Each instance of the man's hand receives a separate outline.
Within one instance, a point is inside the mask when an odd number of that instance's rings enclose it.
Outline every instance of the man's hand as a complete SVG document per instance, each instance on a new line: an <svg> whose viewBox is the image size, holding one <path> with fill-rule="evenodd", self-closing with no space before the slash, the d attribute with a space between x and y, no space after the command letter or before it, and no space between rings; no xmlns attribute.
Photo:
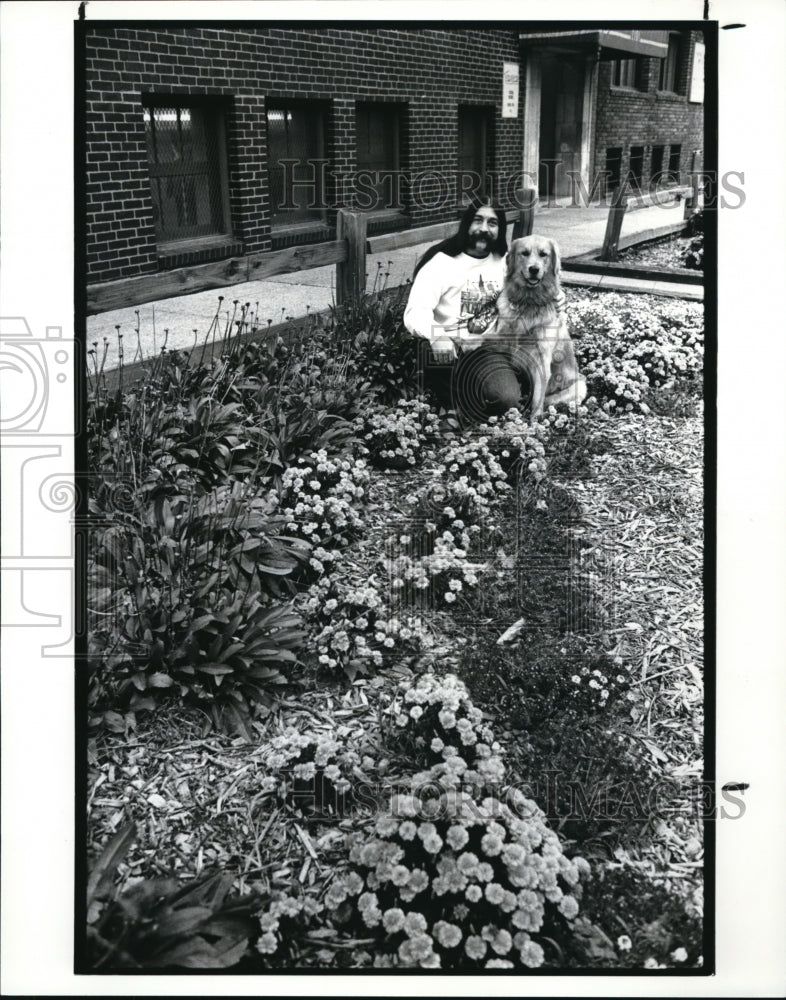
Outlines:
<svg viewBox="0 0 786 1000"><path fill-rule="evenodd" d="M453 341L448 337L440 337L432 343L431 347L435 360L439 364L451 364L456 358L456 350Z"/></svg>

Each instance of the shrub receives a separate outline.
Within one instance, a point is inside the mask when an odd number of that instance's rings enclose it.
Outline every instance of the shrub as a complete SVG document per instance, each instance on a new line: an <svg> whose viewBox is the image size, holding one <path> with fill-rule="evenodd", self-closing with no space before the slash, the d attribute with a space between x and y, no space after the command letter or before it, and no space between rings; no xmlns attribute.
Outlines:
<svg viewBox="0 0 786 1000"><path fill-rule="evenodd" d="M176 694L203 707L216 724L245 726L255 701L269 702L272 691L287 679L281 667L294 665L305 634L288 603L294 591L293 576L308 554L308 545L283 535L284 519L270 515L270 505L262 498L245 496L237 484L231 489L219 489L191 504L183 498L172 504L163 498L151 505L114 512L114 522L93 531L89 550L91 703L96 711L107 704L132 710L152 709L159 700Z"/></svg>
<svg viewBox="0 0 786 1000"><path fill-rule="evenodd" d="M333 881L325 900L349 933L377 938L375 965L450 969L521 968L541 966L546 956L537 935L546 928L551 939L570 933L570 923L578 913L579 878L590 869L583 859L569 860L538 807L516 790L502 795L503 770L501 749L462 685L454 676L426 675L398 692L387 712L396 718L393 737L403 749L414 750L416 760L438 761L412 777L405 790L396 792L376 819L372 835L356 834L349 854L354 869Z"/></svg>
<svg viewBox="0 0 786 1000"><path fill-rule="evenodd" d="M304 815L328 821L343 812L352 799L351 792L355 770L361 762L358 753L344 743L349 728L340 726L333 732L301 731L291 725L271 739L259 752L270 773L262 780L262 791L273 794L290 807L299 809Z"/></svg>
<svg viewBox="0 0 786 1000"><path fill-rule="evenodd" d="M403 469L414 466L422 461L426 447L435 440L439 427L439 421L429 404L418 399L406 400L401 399L394 408L376 406L356 419L355 430L364 447L364 452L373 464L385 468Z"/></svg>
<svg viewBox="0 0 786 1000"><path fill-rule="evenodd" d="M482 711L473 704L466 687L453 673L439 677L429 673L421 676L416 682L397 692L385 712L394 722L392 733L395 741L402 744L414 760L429 765L445 761L458 754L477 769L481 785L492 785L500 783L505 773L501 761L502 747L496 742L490 728L484 724Z"/></svg>
<svg viewBox="0 0 786 1000"><path fill-rule="evenodd" d="M542 812L521 794L510 795L511 806L490 795L482 798L465 790L462 777L467 764L458 755L413 778L409 791L392 797L388 808L377 817L372 837L357 836L349 854L355 870L333 882L325 900L333 909L351 898L350 918L364 937L373 934L377 940L375 965L468 970L490 968L535 968L545 963L545 951L538 933L547 928L549 937L570 934L570 921L578 914L577 887L581 874L589 869L583 859L570 860L564 855L557 835L546 826Z"/></svg>
<svg viewBox="0 0 786 1000"><path fill-rule="evenodd" d="M334 308L330 325L339 344L350 346L350 352L357 365L358 372L371 383L377 396L384 402L390 403L402 398L410 398L419 392L418 363L416 341L403 325L403 313L409 291L408 285L389 293L383 292L365 296L359 301L340 308Z"/></svg>
<svg viewBox="0 0 786 1000"><path fill-rule="evenodd" d="M380 667L405 649L416 650L431 645L430 635L423 631L419 617L392 614L390 605L374 577L360 586L348 583L333 568L310 587L304 609L312 624L312 643L317 653L318 663L330 670L341 669L353 681L358 673L369 673L371 666Z"/></svg>
<svg viewBox="0 0 786 1000"><path fill-rule="evenodd" d="M325 563L336 558L328 550L337 546L344 546L363 529L364 520L357 510L358 502L364 498L369 476L363 460L350 461L338 458L330 458L324 449L301 459L284 473L278 495L282 514L287 520L287 529L296 537L324 549L322 560L312 557L311 568L318 573L323 571Z"/></svg>
<svg viewBox="0 0 786 1000"><path fill-rule="evenodd" d="M420 609L433 608L440 604L453 604L465 586L472 587L477 584L480 564L469 559L471 532L461 520L453 519L452 523L454 530L441 530L430 521L415 535L400 535L388 539L386 558L383 564L389 580L392 607L416 606ZM444 508L448 517L454 513L452 508Z"/></svg>
<svg viewBox="0 0 786 1000"><path fill-rule="evenodd" d="M683 267L695 270L703 270L704 236L703 232L696 236L690 240L689 244L680 251L680 257Z"/></svg>
<svg viewBox="0 0 786 1000"><path fill-rule="evenodd" d="M589 393L598 399L608 412L638 410L648 412L648 389L668 387L678 379L693 378L700 373L702 365L702 310L700 304L635 295L574 293L568 304L569 328L576 341L576 354L580 369L587 379Z"/></svg>
<svg viewBox="0 0 786 1000"><path fill-rule="evenodd" d="M119 831L109 843L91 871L87 891L88 919L86 959L90 971L108 972L153 969L224 969L236 965L246 952L256 929L252 914L259 901L253 897L229 897L233 877L226 874L207 874L183 885L172 879L142 879L122 890L112 886L115 873L135 838L135 826L130 824Z"/></svg>
<svg viewBox="0 0 786 1000"><path fill-rule="evenodd" d="M324 911L324 905L307 893L297 894L276 889L271 899L258 914L259 927L261 932L255 944L255 949L263 967L271 967L292 966L297 958L296 943L302 945L304 934L314 926L321 924L321 917Z"/></svg>

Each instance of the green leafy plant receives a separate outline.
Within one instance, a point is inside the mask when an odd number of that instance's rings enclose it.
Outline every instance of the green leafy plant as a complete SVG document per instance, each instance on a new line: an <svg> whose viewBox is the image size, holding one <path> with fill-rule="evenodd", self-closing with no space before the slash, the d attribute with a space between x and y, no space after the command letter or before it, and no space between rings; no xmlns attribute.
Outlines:
<svg viewBox="0 0 786 1000"><path fill-rule="evenodd" d="M87 966L90 971L108 972L137 970L224 969L234 967L246 952L257 929L253 914L260 901L252 897L231 897L232 876L219 873L209 874L183 885L174 879L144 879L124 888L113 884L119 867L136 837L134 823L120 830L107 845L90 874L87 886Z"/></svg>

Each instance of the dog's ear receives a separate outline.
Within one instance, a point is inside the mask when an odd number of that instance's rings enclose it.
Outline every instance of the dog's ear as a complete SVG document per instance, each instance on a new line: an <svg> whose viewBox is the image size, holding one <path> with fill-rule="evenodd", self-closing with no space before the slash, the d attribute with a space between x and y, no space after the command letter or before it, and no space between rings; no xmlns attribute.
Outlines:
<svg viewBox="0 0 786 1000"><path fill-rule="evenodd" d="M552 238L550 241L551 247L551 258L552 270L555 276L559 275L561 267L560 253L557 244Z"/></svg>

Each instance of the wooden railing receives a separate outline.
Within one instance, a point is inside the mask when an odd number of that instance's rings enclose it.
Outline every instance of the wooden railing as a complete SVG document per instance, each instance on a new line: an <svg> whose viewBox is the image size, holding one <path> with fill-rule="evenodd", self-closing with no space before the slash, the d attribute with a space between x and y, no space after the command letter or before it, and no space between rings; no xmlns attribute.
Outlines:
<svg viewBox="0 0 786 1000"><path fill-rule="evenodd" d="M675 186L658 190L649 194L643 194L631 189L626 181L615 191L607 220L607 224L601 253L599 259L603 261L615 261L619 251L642 240L644 234L640 233L626 239L621 238L622 224L627 212L665 204L666 199L677 201L684 198L683 221L687 220L695 209L699 207L700 185L700 175L696 169L699 153L693 153L693 163L691 171L691 184L687 186ZM674 232L681 225L673 223L669 225L650 230L644 235L652 239Z"/></svg>
<svg viewBox="0 0 786 1000"><path fill-rule="evenodd" d="M367 237L367 213L340 209L338 213L335 241L243 256L216 262L180 268L169 271L87 286L87 314L91 315L167 298L235 285L243 282L269 279L279 275L331 265L336 265L336 303L341 304L356 299L366 291L366 256L439 241L453 235L458 227L454 221L383 235ZM533 228L536 198L534 188L516 192L516 209L518 213L513 226L513 238L530 234Z"/></svg>

